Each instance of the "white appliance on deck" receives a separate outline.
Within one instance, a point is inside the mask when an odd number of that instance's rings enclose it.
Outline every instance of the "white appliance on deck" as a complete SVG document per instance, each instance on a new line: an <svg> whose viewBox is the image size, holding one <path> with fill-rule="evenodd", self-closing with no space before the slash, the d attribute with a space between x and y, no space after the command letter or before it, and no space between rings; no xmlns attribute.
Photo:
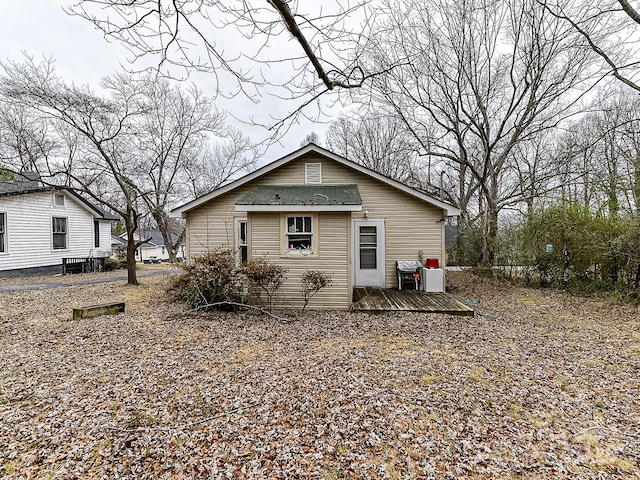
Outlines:
<svg viewBox="0 0 640 480"><path fill-rule="evenodd" d="M429 292L444 292L444 272L442 268L423 268L422 271L423 285L424 291Z"/></svg>

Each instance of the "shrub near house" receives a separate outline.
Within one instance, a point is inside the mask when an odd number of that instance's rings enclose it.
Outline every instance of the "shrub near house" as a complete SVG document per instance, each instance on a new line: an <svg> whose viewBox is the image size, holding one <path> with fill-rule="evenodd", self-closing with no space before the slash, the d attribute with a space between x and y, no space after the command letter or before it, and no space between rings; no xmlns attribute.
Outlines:
<svg viewBox="0 0 640 480"><path fill-rule="evenodd" d="M313 144L308 145L206 195L174 209L171 214L187 219L186 242L187 258L192 259L218 248L230 249L237 253L237 262L260 258L289 270L277 296L273 296L274 306L286 308L303 308L305 301L300 291L301 279L307 271L331 272L331 282L308 301L309 308L348 309L353 300L353 289L357 287L397 287L396 261L435 258L443 268L446 262L443 219L459 213L458 209L452 206Z"/></svg>

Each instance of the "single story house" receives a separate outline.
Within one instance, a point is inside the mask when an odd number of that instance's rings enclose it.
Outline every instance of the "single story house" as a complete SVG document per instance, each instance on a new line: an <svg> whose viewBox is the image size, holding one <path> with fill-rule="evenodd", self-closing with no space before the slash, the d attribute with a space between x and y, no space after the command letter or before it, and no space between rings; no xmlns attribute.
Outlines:
<svg viewBox="0 0 640 480"><path fill-rule="evenodd" d="M137 242L140 238L149 240L136 249L135 258L137 262L148 263L157 263L169 261L170 257L161 232L157 230L143 230L139 233L135 233L134 237ZM127 234L125 233L117 237L113 237L112 241L112 245L126 249L127 242ZM183 261L185 257L185 249L184 242L178 246L176 253L176 261ZM172 234L172 239L174 243L177 239L177 235Z"/></svg>
<svg viewBox="0 0 640 480"><path fill-rule="evenodd" d="M111 222L117 219L81 196L71 189L63 187L42 186L36 174L24 173L22 179L0 182L0 277L36 274L61 273L62 258L107 257L110 253Z"/></svg>
<svg viewBox="0 0 640 480"><path fill-rule="evenodd" d="M311 143L239 179L172 210L171 214L186 219L186 252L189 259L221 247L236 249L239 261L251 258L262 258L284 265L288 270L287 278L275 303L279 307L299 307L302 303L299 280L306 270L320 270L332 275L332 285L318 293L311 301L309 308L345 309L351 306L353 287L375 287L392 288L397 286L396 261L436 259L443 268L445 260L445 219L460 214L457 208L342 157Z"/></svg>

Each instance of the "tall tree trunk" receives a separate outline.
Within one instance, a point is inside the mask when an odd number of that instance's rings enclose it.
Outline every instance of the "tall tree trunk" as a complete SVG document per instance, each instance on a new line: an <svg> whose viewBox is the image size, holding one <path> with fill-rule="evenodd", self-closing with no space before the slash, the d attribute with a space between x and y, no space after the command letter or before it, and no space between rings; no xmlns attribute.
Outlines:
<svg viewBox="0 0 640 480"><path fill-rule="evenodd" d="M124 218L127 231L127 276L129 285L138 285L136 267L136 263L135 254L137 247L135 236L135 233L137 229L137 213L130 206L127 210L127 215L125 219Z"/></svg>
<svg viewBox="0 0 640 480"><path fill-rule="evenodd" d="M496 265L497 255L498 233L498 208L497 203L493 200L488 200L486 213L484 223L483 254L482 264L486 267L492 267Z"/></svg>

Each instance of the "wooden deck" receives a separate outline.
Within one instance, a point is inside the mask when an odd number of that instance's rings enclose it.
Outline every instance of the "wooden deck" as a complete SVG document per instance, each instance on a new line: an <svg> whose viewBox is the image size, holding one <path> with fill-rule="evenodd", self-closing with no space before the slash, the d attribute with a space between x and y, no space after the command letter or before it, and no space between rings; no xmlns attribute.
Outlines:
<svg viewBox="0 0 640 480"><path fill-rule="evenodd" d="M352 310L370 312L403 311L438 313L467 316L474 316L473 309L457 301L450 294L418 291L372 288L354 288Z"/></svg>

